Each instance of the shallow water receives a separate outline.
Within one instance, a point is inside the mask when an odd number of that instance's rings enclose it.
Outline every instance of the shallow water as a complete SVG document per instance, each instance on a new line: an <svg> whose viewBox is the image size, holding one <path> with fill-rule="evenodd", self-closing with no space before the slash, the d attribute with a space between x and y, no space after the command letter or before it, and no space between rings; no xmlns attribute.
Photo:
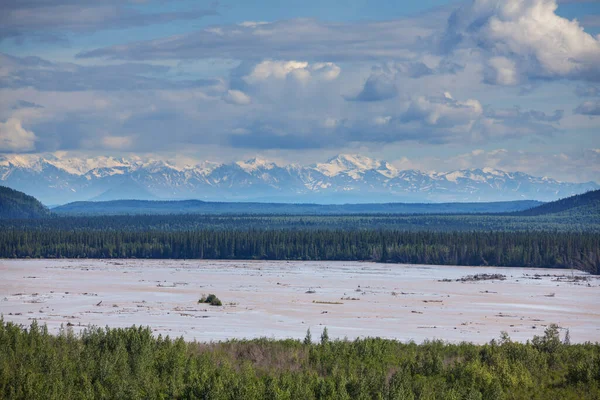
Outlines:
<svg viewBox="0 0 600 400"><path fill-rule="evenodd" d="M6 320L29 325L34 318L56 333L62 325L70 324L75 332L89 325L120 327L135 325L150 325L156 333L200 341L261 337L284 338L303 338L308 327L316 339L326 325L331 338L375 336L420 342L426 339L441 339L453 342L468 341L482 343L498 337L501 331L507 331L513 340L524 341L542 333L551 322L569 329L572 342L600 341L600 279L577 271L512 268L434 266L337 262L127 260L0 260L0 310ZM506 275L506 280L467 282L439 282L443 279L455 279L481 273ZM214 293L223 301L224 307L213 307L196 302L204 294ZM571 276L586 276L588 281L572 282Z"/></svg>

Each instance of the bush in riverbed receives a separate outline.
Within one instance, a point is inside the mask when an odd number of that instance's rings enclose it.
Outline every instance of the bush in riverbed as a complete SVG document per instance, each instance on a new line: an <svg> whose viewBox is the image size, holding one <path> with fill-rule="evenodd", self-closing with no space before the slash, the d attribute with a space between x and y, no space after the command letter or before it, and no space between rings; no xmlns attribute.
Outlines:
<svg viewBox="0 0 600 400"><path fill-rule="evenodd" d="M211 305L212 306L222 306L222 303L220 299L214 294L209 294L208 296L204 295L199 299L198 303L206 303Z"/></svg>

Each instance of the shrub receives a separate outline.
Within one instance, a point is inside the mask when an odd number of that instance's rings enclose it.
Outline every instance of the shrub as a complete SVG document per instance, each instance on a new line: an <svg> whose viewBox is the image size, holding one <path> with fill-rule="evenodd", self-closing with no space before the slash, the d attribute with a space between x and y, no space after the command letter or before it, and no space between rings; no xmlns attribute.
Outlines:
<svg viewBox="0 0 600 400"><path fill-rule="evenodd" d="M220 299L214 294L209 294L208 296L204 295L199 299L198 303L206 303L211 305L212 306L222 306L222 303Z"/></svg>

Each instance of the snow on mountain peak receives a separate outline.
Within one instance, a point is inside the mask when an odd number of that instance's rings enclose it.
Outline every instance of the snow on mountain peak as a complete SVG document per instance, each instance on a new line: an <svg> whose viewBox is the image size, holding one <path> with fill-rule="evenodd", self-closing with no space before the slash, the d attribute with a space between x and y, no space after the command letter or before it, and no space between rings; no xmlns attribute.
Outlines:
<svg viewBox="0 0 600 400"><path fill-rule="evenodd" d="M101 157L87 158L67 158L57 157L46 159L48 163L59 169L63 170L74 175L83 175L93 170L100 169L110 169L126 167L131 167L132 162L112 157L99 156Z"/></svg>
<svg viewBox="0 0 600 400"><path fill-rule="evenodd" d="M270 170L276 167L276 164L268 160L261 158L257 157L252 159L244 161L240 161L236 163L237 165L245 171L250 173L258 169Z"/></svg>
<svg viewBox="0 0 600 400"><path fill-rule="evenodd" d="M325 175L331 177L335 176L343 172L346 173L353 173L350 175L356 178L357 174L369 170L378 169L383 166L387 167L387 163L382 163L381 161L372 159L368 157L359 155L344 154L340 154L330 159L325 163L317 163L315 168Z"/></svg>
<svg viewBox="0 0 600 400"><path fill-rule="evenodd" d="M43 169L42 160L41 156L33 155L19 155L9 154L1 157L0 166L10 167L11 165L18 168L28 169L34 171L39 172Z"/></svg>
<svg viewBox="0 0 600 400"><path fill-rule="evenodd" d="M204 161L204 162L194 165L188 165L184 168L188 171L193 171L199 174L204 176L209 174L213 171L219 167L223 165L224 164L208 161Z"/></svg>
<svg viewBox="0 0 600 400"><path fill-rule="evenodd" d="M462 171L453 171L442 175L446 178L445 179L451 182L457 183L458 179L460 178L464 178L465 176L464 172Z"/></svg>
<svg viewBox="0 0 600 400"><path fill-rule="evenodd" d="M358 155L341 154L325 162L311 165L288 164L280 167L273 162L260 158L225 164L206 162L197 163L192 159L179 159L172 161L134 156L123 158L107 157L77 158L64 153L50 154L0 155L0 183L38 196L50 204L94 198L98 193L125 181L133 181L158 198L225 198L229 195L239 198L267 198L271 196L310 196L311 201L341 193L372 200L377 199L427 201L444 199L453 201L513 199L522 197L546 200L600 188L596 183L590 182L585 184L561 183L549 178L540 178L517 172L509 173L489 167L457 170L449 172L423 172L416 170L398 170L389 163ZM241 168L251 177L239 174Z"/></svg>

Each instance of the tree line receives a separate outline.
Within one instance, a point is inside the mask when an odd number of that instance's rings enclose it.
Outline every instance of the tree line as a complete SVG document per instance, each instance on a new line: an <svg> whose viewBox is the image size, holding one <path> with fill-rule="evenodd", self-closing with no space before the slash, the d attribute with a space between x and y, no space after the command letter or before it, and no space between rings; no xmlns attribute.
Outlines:
<svg viewBox="0 0 600 400"><path fill-rule="evenodd" d="M174 231L109 231L33 230L12 228L0 231L0 257L9 258L130 258L177 259L220 259L372 261L402 263L444 265L575 268L595 274L600 274L600 235L592 233L557 232L411 232L391 230L216 230Z"/></svg>
<svg viewBox="0 0 600 400"><path fill-rule="evenodd" d="M532 231L591 232L600 233L600 212L583 214L524 216L502 215L483 215L479 214L459 215L445 214L439 215L364 214L346 215L264 215L242 214L212 215L189 214L167 215L71 216L56 216L40 219L0 219L0 230L14 228L49 230L104 230L146 231L157 230L184 231L202 229L230 230L273 229L303 229L366 230L443 231L449 232L458 231L517 231L528 232Z"/></svg>

